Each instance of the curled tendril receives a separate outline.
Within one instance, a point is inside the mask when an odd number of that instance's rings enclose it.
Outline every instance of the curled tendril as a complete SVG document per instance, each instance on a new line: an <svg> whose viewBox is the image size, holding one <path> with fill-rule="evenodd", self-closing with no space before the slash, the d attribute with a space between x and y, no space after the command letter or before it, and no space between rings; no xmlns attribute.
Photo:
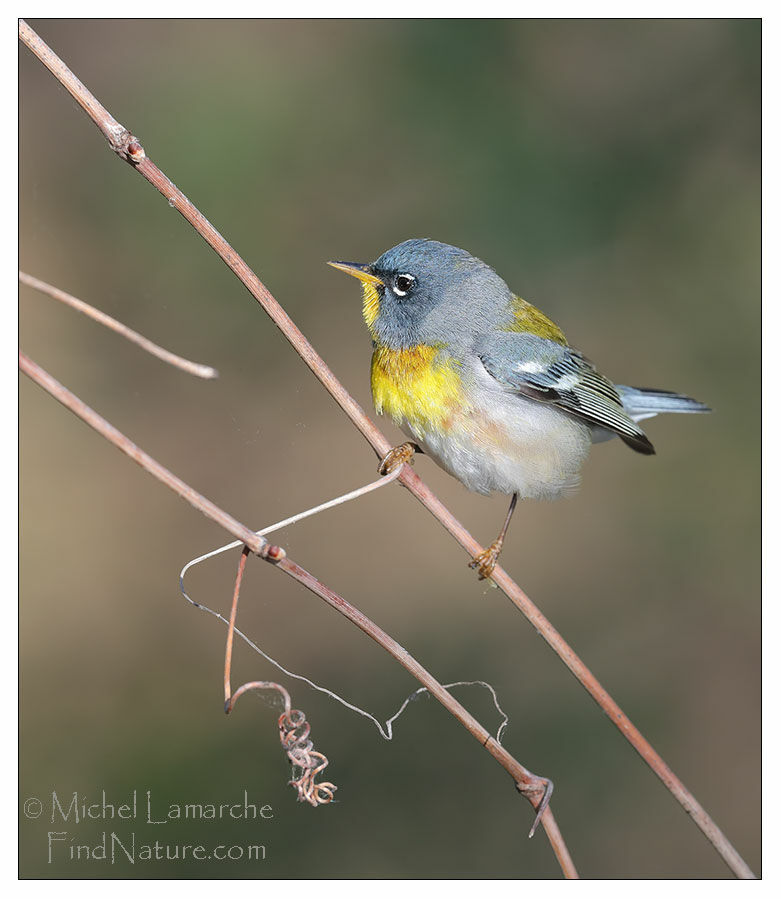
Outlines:
<svg viewBox="0 0 781 899"><path fill-rule="evenodd" d="M225 710L228 714L240 696L247 691L268 689L277 691L283 699L285 709L278 719L280 741L293 767L293 778L289 783L297 790L299 802L307 802L314 807L332 802L337 786L329 782L316 783L316 778L329 764L327 757L323 754L314 750L313 743L309 736L311 729L304 713L300 710L291 708L291 698L286 689L277 683L264 681L248 682L238 688L226 703Z"/></svg>
<svg viewBox="0 0 781 899"><path fill-rule="evenodd" d="M291 710L288 705L279 719L280 740L293 766L293 779L289 782L297 791L299 801L305 801L314 806L330 803L333 799L336 787L333 783L327 782L316 783L316 778L329 764L327 757L323 754L314 750L312 741L309 737L310 727L303 712L296 709Z"/></svg>

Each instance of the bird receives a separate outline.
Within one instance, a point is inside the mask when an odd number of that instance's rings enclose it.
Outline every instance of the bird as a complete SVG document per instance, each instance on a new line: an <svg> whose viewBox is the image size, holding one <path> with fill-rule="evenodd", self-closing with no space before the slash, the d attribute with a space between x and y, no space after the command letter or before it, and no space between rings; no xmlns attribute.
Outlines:
<svg viewBox="0 0 781 899"><path fill-rule="evenodd" d="M481 580L492 577L518 499L554 499L574 492L592 444L617 436L635 452L651 456L656 450L638 423L659 413L705 413L709 407L681 393L613 384L578 350L570 346L560 327L533 305L515 294L493 268L467 251L435 240L414 238L390 248L371 263L332 261L327 264L360 280L363 294L363 316L372 340L371 389L376 413L388 415L409 439L390 450L378 466L384 476L413 459L414 453L425 453L471 491L487 495L496 492L512 497L499 537L469 562Z"/></svg>

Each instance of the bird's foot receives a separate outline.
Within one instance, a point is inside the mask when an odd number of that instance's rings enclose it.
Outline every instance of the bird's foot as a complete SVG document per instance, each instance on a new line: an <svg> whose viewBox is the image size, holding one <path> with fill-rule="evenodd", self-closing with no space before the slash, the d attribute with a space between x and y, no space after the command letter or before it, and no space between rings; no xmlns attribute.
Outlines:
<svg viewBox="0 0 781 899"><path fill-rule="evenodd" d="M481 552L469 563L469 567L478 570L479 580L488 579L490 578L496 566L502 546L502 541L496 540L486 549Z"/></svg>
<svg viewBox="0 0 781 899"><path fill-rule="evenodd" d="M413 464L413 458L415 453L420 451L416 444L408 441L393 448L387 453L378 466L378 472L383 476L389 474L405 463Z"/></svg>

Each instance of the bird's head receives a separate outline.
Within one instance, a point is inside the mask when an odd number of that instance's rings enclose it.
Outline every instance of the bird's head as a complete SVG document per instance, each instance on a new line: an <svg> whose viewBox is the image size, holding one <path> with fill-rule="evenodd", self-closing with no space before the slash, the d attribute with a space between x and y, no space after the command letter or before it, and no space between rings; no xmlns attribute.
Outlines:
<svg viewBox="0 0 781 899"><path fill-rule="evenodd" d="M505 317L512 295L504 281L487 265L464 250L429 239L410 239L388 250L372 263L329 262L332 266L361 280L364 295L363 312L366 323L375 342L393 349L404 349L418 345L458 347L469 345L475 337L492 329Z"/></svg>

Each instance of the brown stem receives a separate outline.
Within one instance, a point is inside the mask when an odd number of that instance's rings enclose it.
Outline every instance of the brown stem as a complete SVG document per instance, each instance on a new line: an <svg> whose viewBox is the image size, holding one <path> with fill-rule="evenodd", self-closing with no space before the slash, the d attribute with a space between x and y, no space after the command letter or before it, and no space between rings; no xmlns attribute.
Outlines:
<svg viewBox="0 0 781 899"><path fill-rule="evenodd" d="M215 378L219 375L214 368L185 359L161 347L112 317L68 293L25 273L20 271L18 276L20 282L78 311L117 333L163 361L198 377L209 379Z"/></svg>
<svg viewBox="0 0 781 899"><path fill-rule="evenodd" d="M391 449L391 445L368 418L254 272L199 211L151 161L136 138L120 126L27 24L20 20L20 38L71 93L106 136L113 150L141 173L183 216L218 254L262 306L301 357L381 458ZM696 823L734 874L739 878L754 879L755 875L710 816L610 696L573 650L523 591L498 565L491 578L536 629ZM482 548L408 465L399 480L440 522L472 558Z"/></svg>
<svg viewBox="0 0 781 899"><path fill-rule="evenodd" d="M381 645L435 697L444 705L511 775L519 792L530 801L537 812L533 828L541 821L565 877L577 879L577 873L548 804L552 788L550 781L531 773L491 736L451 694L396 641L383 631L362 613L304 569L288 558L281 547L269 544L191 488L130 441L125 435L104 419L20 351L20 369L46 391L113 444L141 465L145 470L231 533L246 543L237 574L230 619L230 636L234 629L239 591L248 548L283 571L329 604ZM225 680L226 712L232 707L229 678L232 643L226 645Z"/></svg>
<svg viewBox="0 0 781 899"><path fill-rule="evenodd" d="M89 117L98 127L114 151L123 158L127 159L127 148L133 137L111 115L86 88L66 65L23 19L19 19L19 38L50 71L67 90Z"/></svg>
<svg viewBox="0 0 781 899"><path fill-rule="evenodd" d="M224 691L225 709L228 713L232 705L231 694L232 694L230 677L232 661L233 640L237 614L240 589L247 558L249 553L248 547L244 546L241 553L238 568L233 595L226 642L224 670Z"/></svg>

